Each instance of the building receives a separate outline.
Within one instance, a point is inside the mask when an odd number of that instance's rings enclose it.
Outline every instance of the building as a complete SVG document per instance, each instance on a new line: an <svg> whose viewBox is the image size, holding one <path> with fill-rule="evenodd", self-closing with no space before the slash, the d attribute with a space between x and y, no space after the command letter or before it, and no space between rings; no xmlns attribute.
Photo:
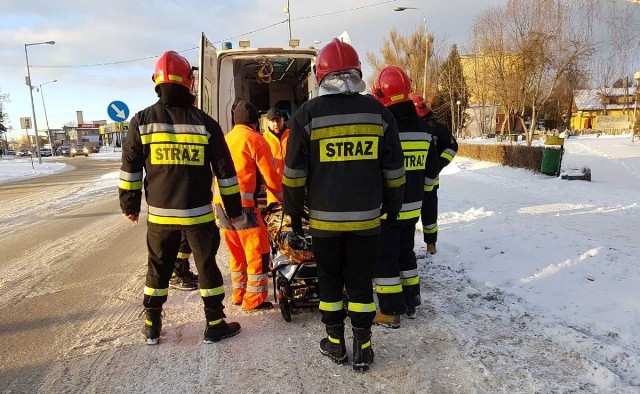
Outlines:
<svg viewBox="0 0 640 394"><path fill-rule="evenodd" d="M632 127L636 113L637 100L636 91L632 88L603 88L601 89L583 89L574 91L573 109L571 119L571 129L576 131L587 130L595 130L609 134L618 134L627 133Z"/></svg>

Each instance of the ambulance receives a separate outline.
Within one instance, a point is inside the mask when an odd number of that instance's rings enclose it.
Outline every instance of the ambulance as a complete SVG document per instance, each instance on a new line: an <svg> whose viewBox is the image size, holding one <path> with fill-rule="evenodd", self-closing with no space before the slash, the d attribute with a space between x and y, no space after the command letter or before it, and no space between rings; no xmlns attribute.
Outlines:
<svg viewBox="0 0 640 394"><path fill-rule="evenodd" d="M230 43L223 43L223 49L218 51L203 33L201 37L199 57L197 92L197 106L218 121L225 133L231 129L231 111L234 100L241 99L253 103L263 116L274 105L288 120L302 104L311 98L317 96L318 88L314 73L314 67L317 51L314 47L298 48L299 40L289 40L289 47L273 47L251 48L249 40L240 40L238 48L232 48ZM260 123L264 124L265 118Z"/></svg>

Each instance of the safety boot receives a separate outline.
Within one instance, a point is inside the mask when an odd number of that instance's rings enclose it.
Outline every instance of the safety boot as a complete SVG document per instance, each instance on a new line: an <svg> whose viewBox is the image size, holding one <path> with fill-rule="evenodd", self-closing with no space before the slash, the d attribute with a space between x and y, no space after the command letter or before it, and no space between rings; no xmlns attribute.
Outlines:
<svg viewBox="0 0 640 394"><path fill-rule="evenodd" d="M197 275L192 273L190 270L190 267L188 259L176 259L174 270L172 277L169 282L169 287L174 289L181 290L194 290L198 289L198 284Z"/></svg>
<svg viewBox="0 0 640 394"><path fill-rule="evenodd" d="M353 371L364 372L369 371L369 366L374 362L374 353L371 344L371 330L369 329L359 328L353 327Z"/></svg>
<svg viewBox="0 0 640 394"><path fill-rule="evenodd" d="M239 323L235 322L230 322L228 323L222 319L219 319L215 321L208 321L207 326L204 333L204 338L203 343L209 344L221 341L223 339L231 337L236 335L240 332L241 328Z"/></svg>
<svg viewBox="0 0 640 394"><path fill-rule="evenodd" d="M407 318L411 319L415 319L417 314L416 307L414 306L407 306L406 312L405 314Z"/></svg>
<svg viewBox="0 0 640 394"><path fill-rule="evenodd" d="M388 328L396 329L400 327L400 320L399 316L395 315L389 315L385 314L378 310L373 320L373 324Z"/></svg>
<svg viewBox="0 0 640 394"><path fill-rule="evenodd" d="M430 254L436 254L436 244L435 242L433 243L427 243L427 252Z"/></svg>
<svg viewBox="0 0 640 394"><path fill-rule="evenodd" d="M343 365L348 361L348 357L346 353L346 348L344 340L344 324L340 324L336 325L326 325L327 338L323 338L320 342L320 350L321 354L325 355L335 363L339 365Z"/></svg>
<svg viewBox="0 0 640 394"><path fill-rule="evenodd" d="M162 308L145 308L145 318L144 333L147 345L154 345L158 344L160 336L162 324Z"/></svg>

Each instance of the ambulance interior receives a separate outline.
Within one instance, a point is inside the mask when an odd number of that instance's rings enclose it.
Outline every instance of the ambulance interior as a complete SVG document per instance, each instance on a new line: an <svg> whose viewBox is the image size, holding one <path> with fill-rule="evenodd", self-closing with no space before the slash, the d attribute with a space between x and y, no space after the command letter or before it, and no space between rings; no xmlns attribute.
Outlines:
<svg viewBox="0 0 640 394"><path fill-rule="evenodd" d="M225 132L231 129L231 109L236 98L252 102L258 109L261 115L261 128L265 131L266 123L265 115L271 106L275 106L284 114L287 122L301 105L315 95L317 85L312 70L314 55L310 54L254 54L226 56L221 54L219 60L219 75L218 120Z"/></svg>

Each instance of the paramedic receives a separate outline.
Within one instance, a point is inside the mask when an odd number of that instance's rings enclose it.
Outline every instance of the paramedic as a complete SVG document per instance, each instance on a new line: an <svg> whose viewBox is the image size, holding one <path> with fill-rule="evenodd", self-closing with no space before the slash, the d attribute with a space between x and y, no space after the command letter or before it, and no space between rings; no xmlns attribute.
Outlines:
<svg viewBox="0 0 640 394"><path fill-rule="evenodd" d="M153 76L159 101L136 114L132 119L123 147L119 186L120 207L126 218L136 224L140 213L143 184L148 205L147 230L148 264L143 301L145 312L144 333L148 344L154 345L159 342L162 322L161 317L162 307L167 298L169 285L183 230L193 251L207 324L204 335L204 343L216 342L239 333L240 325L234 322L225 323L223 309L224 289L222 276L215 259L220 240L219 232L214 222L211 190L213 173L225 187L223 202L231 218L241 216L241 203L234 166L221 129L218 123L193 105L195 98L190 92L194 79L191 66L185 58L173 51L167 51L158 59Z"/></svg>
<svg viewBox="0 0 640 394"><path fill-rule="evenodd" d="M373 270L378 258L381 208L391 218L396 217L402 205L402 193L405 180L402 152L396 123L391 113L373 98L360 94L365 88L358 55L352 46L336 38L321 49L317 56L315 72L320 95L304 103L293 116L283 175L284 203L285 212L291 216L293 230L301 234L301 217L306 202L308 204L313 251L317 262L322 321L326 326L327 337L320 341L320 352L339 365L348 362L344 340L344 320L348 312L353 330L353 370L367 371L374 358L371 342L371 326L376 310L372 291ZM343 305L344 288L349 299L346 313Z"/></svg>
<svg viewBox="0 0 640 394"><path fill-rule="evenodd" d="M267 130L262 134L270 147L274 160L278 174L282 177L282 173L284 165L284 159L286 155L286 147L289 137L290 132L285 122L285 118L279 109L275 107L270 108L266 115L267 125ZM278 199L267 189L267 205L278 202Z"/></svg>
<svg viewBox="0 0 640 394"><path fill-rule="evenodd" d="M259 114L255 106L248 101L239 101L233 111L234 126L225 136L235 166L242 203L242 216L240 220L232 222L220 196L217 192L214 198L216 217L230 255L230 267L233 290L232 304L241 305L243 310L260 310L272 308L272 303L266 300L268 293L268 277L270 261L270 247L267 229L257 204L256 197L263 181L267 190L271 191L278 201L282 201L282 187L281 176L277 173L269 146L262 135L258 132Z"/></svg>

